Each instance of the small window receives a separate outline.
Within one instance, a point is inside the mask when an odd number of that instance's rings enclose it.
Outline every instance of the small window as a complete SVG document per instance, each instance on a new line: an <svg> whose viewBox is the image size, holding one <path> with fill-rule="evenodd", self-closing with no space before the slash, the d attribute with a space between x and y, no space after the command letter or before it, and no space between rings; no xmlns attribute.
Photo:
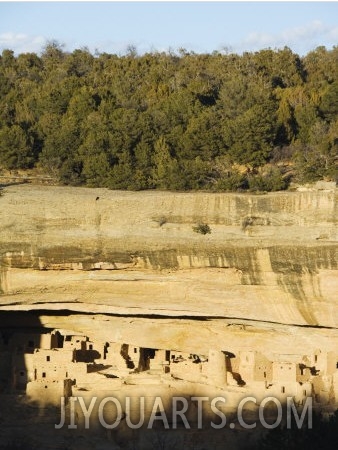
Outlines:
<svg viewBox="0 0 338 450"><path fill-rule="evenodd" d="M283 385L281 388L281 393L285 393L285 388Z"/></svg>
<svg viewBox="0 0 338 450"><path fill-rule="evenodd" d="M317 355L315 355L314 360L316 364L317 361Z"/></svg>
<svg viewBox="0 0 338 450"><path fill-rule="evenodd" d="M303 390L303 395L306 396L307 392L306 390Z"/></svg>
<svg viewBox="0 0 338 450"><path fill-rule="evenodd" d="M93 350L93 345L91 343L89 346L89 350Z"/></svg>
<svg viewBox="0 0 338 450"><path fill-rule="evenodd" d="M137 348L134 348L134 353L137 353Z"/></svg>
<svg viewBox="0 0 338 450"><path fill-rule="evenodd" d="M42 377L45 378L46 378L46 372L42 372Z"/></svg>
<svg viewBox="0 0 338 450"><path fill-rule="evenodd" d="M50 357L48 354L46 357L46 361L50 362L48 361L50 361Z"/></svg>

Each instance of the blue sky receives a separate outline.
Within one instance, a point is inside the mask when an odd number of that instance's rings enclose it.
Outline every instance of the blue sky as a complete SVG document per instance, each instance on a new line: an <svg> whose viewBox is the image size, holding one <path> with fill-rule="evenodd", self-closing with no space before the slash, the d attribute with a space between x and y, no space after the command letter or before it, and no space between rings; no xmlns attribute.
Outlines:
<svg viewBox="0 0 338 450"><path fill-rule="evenodd" d="M128 45L135 45L138 52L176 50L181 47L196 53L228 50L233 52L256 51L265 48L282 48L286 45L301 55L305 54L320 45L324 45L329 49L338 44L338 2L329 1L325 2L302 1L298 2L241 2L213 1L164 2L160 1L82 2L32 2L0 1L0 51L11 48L16 54L26 52L40 52L48 40L55 40L64 45L64 51L71 51L77 48L88 47L91 52L95 51L122 54L126 51Z"/></svg>

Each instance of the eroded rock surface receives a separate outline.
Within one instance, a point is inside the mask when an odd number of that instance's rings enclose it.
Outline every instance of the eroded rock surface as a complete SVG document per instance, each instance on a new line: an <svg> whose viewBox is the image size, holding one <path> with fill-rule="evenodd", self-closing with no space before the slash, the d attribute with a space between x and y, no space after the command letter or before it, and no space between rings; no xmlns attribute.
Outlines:
<svg viewBox="0 0 338 450"><path fill-rule="evenodd" d="M8 186L0 200L1 310L68 309L72 311L132 315L195 316L224 318L306 326L337 327L338 317L336 295L338 291L337 270L337 192L331 191L275 193L266 195L149 192L135 193L83 188L24 186ZM208 223L212 233L204 235L194 232L193 227L200 223Z"/></svg>

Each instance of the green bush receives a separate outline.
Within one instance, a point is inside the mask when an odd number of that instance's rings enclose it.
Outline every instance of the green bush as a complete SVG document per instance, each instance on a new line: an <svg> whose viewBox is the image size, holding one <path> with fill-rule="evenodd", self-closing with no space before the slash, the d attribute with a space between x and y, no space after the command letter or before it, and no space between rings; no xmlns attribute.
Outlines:
<svg viewBox="0 0 338 450"><path fill-rule="evenodd" d="M254 175L249 175L248 178L249 189L252 191L267 191L267 192L283 190L287 188L287 180L283 178L282 174L279 168L273 167L267 172L263 174L259 173Z"/></svg>
<svg viewBox="0 0 338 450"><path fill-rule="evenodd" d="M245 174L242 174L238 172L234 171L227 176L224 176L218 180L217 181L214 186L213 190L218 191L233 191L244 190L248 189L248 181Z"/></svg>
<svg viewBox="0 0 338 450"><path fill-rule="evenodd" d="M193 231L197 233L199 233L204 235L212 233L211 232L211 230L208 224L203 223L199 223L198 225L193 227Z"/></svg>

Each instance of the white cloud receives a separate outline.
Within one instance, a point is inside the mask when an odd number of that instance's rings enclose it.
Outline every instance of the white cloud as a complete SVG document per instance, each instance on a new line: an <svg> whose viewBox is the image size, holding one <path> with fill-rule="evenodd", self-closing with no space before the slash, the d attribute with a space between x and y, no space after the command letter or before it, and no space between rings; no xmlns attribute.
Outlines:
<svg viewBox="0 0 338 450"><path fill-rule="evenodd" d="M318 37L325 36L330 29L330 28L326 26L321 22L316 20L304 26L300 26L292 29L286 30L282 32L281 36L284 40L295 41L303 39L310 40Z"/></svg>
<svg viewBox="0 0 338 450"><path fill-rule="evenodd" d="M338 27L334 27L336 28L332 28L328 33L328 37L338 43Z"/></svg>
<svg viewBox="0 0 338 450"><path fill-rule="evenodd" d="M233 46L234 50L239 52L246 51L256 51L265 48L283 48L284 46L288 46L294 51L304 54L320 45L324 45L330 47L338 41L338 26L329 26L322 23L321 21L316 20L305 25L283 30L282 32L274 34L255 32L256 33L251 33L241 42L237 45Z"/></svg>
<svg viewBox="0 0 338 450"><path fill-rule="evenodd" d="M32 36L21 33L17 33L8 32L0 34L0 50L8 49L13 50L16 55L22 53L32 52L39 53L48 40L42 36Z"/></svg>

